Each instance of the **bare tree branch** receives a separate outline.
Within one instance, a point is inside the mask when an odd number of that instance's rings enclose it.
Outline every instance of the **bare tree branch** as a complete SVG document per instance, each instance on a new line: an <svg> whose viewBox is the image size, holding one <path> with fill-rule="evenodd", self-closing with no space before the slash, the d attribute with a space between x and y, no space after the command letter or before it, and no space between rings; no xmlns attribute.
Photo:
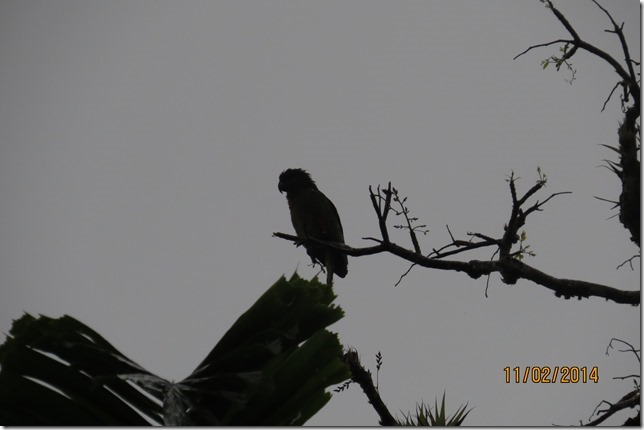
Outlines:
<svg viewBox="0 0 644 430"><path fill-rule="evenodd" d="M567 30L573 38L572 40L560 39L551 42L533 45L514 57L515 60L533 49L548 46L559 43L572 45L573 49L565 53L560 59L561 62L568 61L575 53L578 48L585 50L599 57L612 66L621 78L625 86L629 87L629 92L639 105L639 98L640 92L636 77L632 67L632 62L628 53L628 47L625 41L621 27L618 27L608 12L603 8L594 0L592 1L608 15L615 28L614 32L618 34L623 49L626 56L626 63L628 64L629 72L626 71L617 60L607 53L593 45L581 39L576 31L565 17L553 4L551 0L544 0L547 6Z"/></svg>
<svg viewBox="0 0 644 430"><path fill-rule="evenodd" d="M539 171L541 179L520 198L517 193L514 174L510 174L509 183L513 203L510 219L507 223L502 239L495 239L475 232L472 236L482 238L481 242L456 241L448 227L452 243L439 249L443 250L451 246L461 248L446 252L435 250L427 256L420 254L415 250L407 249L390 241L386 222L392 194L390 182L386 190L377 186L378 194L370 187L370 197L375 210L382 236L382 240L371 238L380 244L370 247L354 248L344 244L324 242L314 239L308 239L318 244L330 246L348 255L356 257L381 253L390 253L419 266L433 269L463 272L475 279L496 272L500 274L504 283L514 284L520 279L525 279L554 291L556 296L568 299L575 297L581 298L600 297L619 303L640 305L640 292L621 290L612 287L591 282L554 277L520 261L521 251L511 252L512 247L520 238L519 229L524 226L528 215L536 211L540 211L545 204L555 197L567 193L563 192L554 193L542 201L537 201L523 211L522 206L546 184L546 177ZM493 245L498 247L500 257L496 260L483 261L479 260L461 261L443 259L459 253ZM281 233L274 233L275 236L301 244L303 239Z"/></svg>
<svg viewBox="0 0 644 430"><path fill-rule="evenodd" d="M392 186L389 182L387 189L377 188L377 194L369 186L370 196L377 217L382 239L368 238L377 242L377 246L356 248L344 244L321 241L316 239L304 239L282 233L274 233L274 236L300 244L309 241L316 244L329 246L350 256L357 257L382 253L390 253L419 266L433 269L463 272L475 279L495 272L499 273L506 284L514 284L520 279L526 279L553 291L557 297L568 299L575 297L582 298L599 297L619 303L635 305L640 305L640 291L627 291L591 282L554 277L520 261L522 249L512 253L512 245L521 239L519 229L524 226L528 215L539 210L553 198L567 192L553 193L543 201L537 201L525 210L521 207L546 184L546 177L539 170L540 180L520 198L517 193L514 174L510 174L509 183L513 203L510 219L506 225L502 239L493 239L487 236L474 234L484 240L473 243L455 240L449 230L453 246L462 246L462 248L440 254L426 256L390 241L386 220L391 207ZM498 259L489 261L473 260L468 261L446 260L445 256L496 244L499 252Z"/></svg>
<svg viewBox="0 0 644 430"><path fill-rule="evenodd" d="M550 42L533 45L529 47L514 57L513 60L515 60L524 55L530 51L537 48L549 46L556 44L562 43L565 44L573 44L574 42L573 40L563 39L558 39Z"/></svg>
<svg viewBox="0 0 644 430"><path fill-rule="evenodd" d="M380 229L382 237L384 242L388 242L389 238L386 226L386 219L388 215L391 205L391 183L390 181L387 190L383 190L381 195L380 185L377 189L379 193L374 194L371 186L369 187L370 197L375 211L378 216L380 224ZM385 194L384 200L382 194ZM383 201L384 203L384 209L383 206Z"/></svg>
<svg viewBox="0 0 644 430"><path fill-rule="evenodd" d="M428 257L434 259L440 259L476 249L493 246L499 246L501 241L490 238L486 238L479 242L475 242L460 240L455 240L451 243L439 248L438 250L434 249ZM444 252L442 250L451 247L458 247L455 250ZM477 233L473 233L472 237L482 237Z"/></svg>
<svg viewBox="0 0 644 430"><path fill-rule="evenodd" d="M632 261L637 258L641 258L642 257L638 254L637 254L626 260L616 267L616 269L619 269L627 263L629 263L631 270L635 270L634 269Z"/></svg>
<svg viewBox="0 0 644 430"><path fill-rule="evenodd" d="M417 221L417 218L409 218L409 209L405 205L407 198L401 198L399 194L397 189L393 188L393 198L395 202L402 208L398 211L394 210L395 215L403 215L405 219L406 225L394 226L397 228L408 229L410 236L414 249L418 254L422 253L416 234L416 229L424 229L425 225L416 226L412 226L413 222ZM426 232L426 230L422 230L420 231Z"/></svg>
<svg viewBox="0 0 644 430"><path fill-rule="evenodd" d="M587 424L584 426L596 426L598 425L617 412L623 409L639 406L640 402L640 389L635 389L623 397L616 403L612 404L604 400L598 405L592 415L599 414L604 414ZM608 409L599 410L599 407L604 403L608 405Z"/></svg>
<svg viewBox="0 0 644 430"><path fill-rule="evenodd" d="M620 211L619 216L620 221L631 234L631 239L637 246L641 246L640 195L640 162L638 158L639 150L637 139L639 128L637 121L640 116L640 86L637 72L632 65L640 64L632 59L629 50L623 31L623 23L619 26L609 12L596 0L592 0L595 5L607 15L614 27L606 32L617 34L623 51L625 67L613 57L595 46L583 40L565 17L553 4L551 0L543 0L547 7L563 25L571 36L572 40L560 39L550 42L531 46L516 56L515 60L533 49L558 44L563 44L561 57L553 56L542 62L544 68L551 62L557 63L557 69L563 64L570 66L567 62L576 52L578 48L582 49L600 58L613 67L615 71L620 77L620 81L614 86L602 107L602 112L618 85L623 87L622 108L625 114L624 120L620 126L618 132L619 139L620 169L616 168L617 163L608 162L611 170L618 175L622 184L622 191L619 202ZM633 103L630 107L626 106L632 96ZM568 46L574 47L568 51Z"/></svg>
<svg viewBox="0 0 644 430"><path fill-rule="evenodd" d="M630 55L627 42L626 41L623 32L623 22L619 27L614 20L610 13L595 0L592 0L594 4L603 11L607 15L614 27L614 30L606 30L606 31L617 34L619 38L624 54L626 63L629 69L629 74L632 80L636 80L636 75L632 66L633 62Z"/></svg>
<svg viewBox="0 0 644 430"><path fill-rule="evenodd" d="M622 82L617 82L609 94L602 107L601 112L603 112L604 111L614 92L621 84L622 86Z"/></svg>
<svg viewBox="0 0 644 430"><path fill-rule="evenodd" d="M387 426L396 426L398 423L388 409L382 400L376 387L373 382L371 372L365 369L361 363L357 351L350 349L343 355L342 359L348 366L352 374L352 380L359 384L367 397L370 404L372 404L380 418L380 425Z"/></svg>

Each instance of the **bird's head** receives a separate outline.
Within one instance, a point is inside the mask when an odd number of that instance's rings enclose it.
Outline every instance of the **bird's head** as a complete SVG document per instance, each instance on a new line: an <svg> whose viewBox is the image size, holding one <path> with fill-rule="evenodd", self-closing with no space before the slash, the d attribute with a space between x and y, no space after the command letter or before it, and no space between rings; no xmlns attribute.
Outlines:
<svg viewBox="0 0 644 430"><path fill-rule="evenodd" d="M280 192L287 192L287 193L304 189L318 189L315 183L312 179L309 173L302 169L298 168L294 169L287 169L280 174L279 179L278 188Z"/></svg>

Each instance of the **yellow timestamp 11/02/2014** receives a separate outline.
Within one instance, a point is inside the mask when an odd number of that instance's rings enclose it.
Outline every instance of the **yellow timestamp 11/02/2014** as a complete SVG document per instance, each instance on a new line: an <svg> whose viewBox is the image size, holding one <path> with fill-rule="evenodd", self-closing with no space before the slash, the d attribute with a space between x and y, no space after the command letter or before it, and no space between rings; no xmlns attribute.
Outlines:
<svg viewBox="0 0 644 430"><path fill-rule="evenodd" d="M505 379L505 383L586 383L591 382L596 383L600 380L597 366L592 367L564 366L526 366L522 367L518 366L510 368L510 366L503 368Z"/></svg>

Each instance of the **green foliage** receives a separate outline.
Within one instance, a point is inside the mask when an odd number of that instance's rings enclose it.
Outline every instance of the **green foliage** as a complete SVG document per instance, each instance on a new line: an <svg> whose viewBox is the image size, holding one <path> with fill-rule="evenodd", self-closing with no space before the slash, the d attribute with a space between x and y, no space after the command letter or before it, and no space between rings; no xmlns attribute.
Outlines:
<svg viewBox="0 0 644 430"><path fill-rule="evenodd" d="M37 318L27 314L15 321L7 339L0 349L0 422L5 425L49 425L70 426L167 424L171 425L302 425L329 401L331 394L324 390L351 377L340 357L342 350L336 335L324 328L343 317L343 310L331 303L336 298L331 288L315 280L305 281L295 274L288 281L283 277L263 294L251 308L241 316L191 375L177 384L150 373L126 357L90 328L69 316L54 319L44 316Z"/></svg>
<svg viewBox="0 0 644 430"><path fill-rule="evenodd" d="M570 48L571 42L565 42L559 49L560 56L556 55L552 55L548 58L541 61L542 70L545 70L550 64L554 64L558 72L563 64L564 64L570 73L570 79L565 79L565 81L572 85L576 78L576 73L577 71L569 60L573 55L577 49L576 44L571 50ZM553 3L549 0L539 0L549 9L554 9Z"/></svg>
<svg viewBox="0 0 644 430"><path fill-rule="evenodd" d="M519 249L511 254L512 257L520 261L522 261L525 256L526 255L534 257L536 253L530 250L530 245L524 245L527 239L527 235L525 231L526 230L522 230L520 236L518 237L519 241Z"/></svg>
<svg viewBox="0 0 644 430"><path fill-rule="evenodd" d="M447 417L445 406L445 392L442 398L440 409L437 403L437 399L435 400L434 413L432 413L431 409L428 405L422 404L417 404L415 413L413 414L410 412L404 415L404 420L398 420L398 423L403 426L461 426L471 409L467 410L467 404L460 406L452 417Z"/></svg>

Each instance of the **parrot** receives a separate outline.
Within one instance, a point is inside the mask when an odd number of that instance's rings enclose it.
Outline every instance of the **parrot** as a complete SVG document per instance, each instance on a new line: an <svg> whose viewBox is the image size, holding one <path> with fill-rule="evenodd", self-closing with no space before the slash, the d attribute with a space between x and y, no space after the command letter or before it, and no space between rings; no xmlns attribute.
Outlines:
<svg viewBox="0 0 644 430"><path fill-rule="evenodd" d="M344 244L344 236L341 221L337 210L333 203L318 189L310 174L303 169L298 168L286 169L280 174L278 186L280 193L286 192L286 197L291 216L291 220L297 236L306 239L311 238L319 240ZM348 262L347 255L328 246L306 243L304 245L309 256L314 263L320 263L326 268L327 276L327 284L331 285L334 273L343 279L348 273Z"/></svg>

